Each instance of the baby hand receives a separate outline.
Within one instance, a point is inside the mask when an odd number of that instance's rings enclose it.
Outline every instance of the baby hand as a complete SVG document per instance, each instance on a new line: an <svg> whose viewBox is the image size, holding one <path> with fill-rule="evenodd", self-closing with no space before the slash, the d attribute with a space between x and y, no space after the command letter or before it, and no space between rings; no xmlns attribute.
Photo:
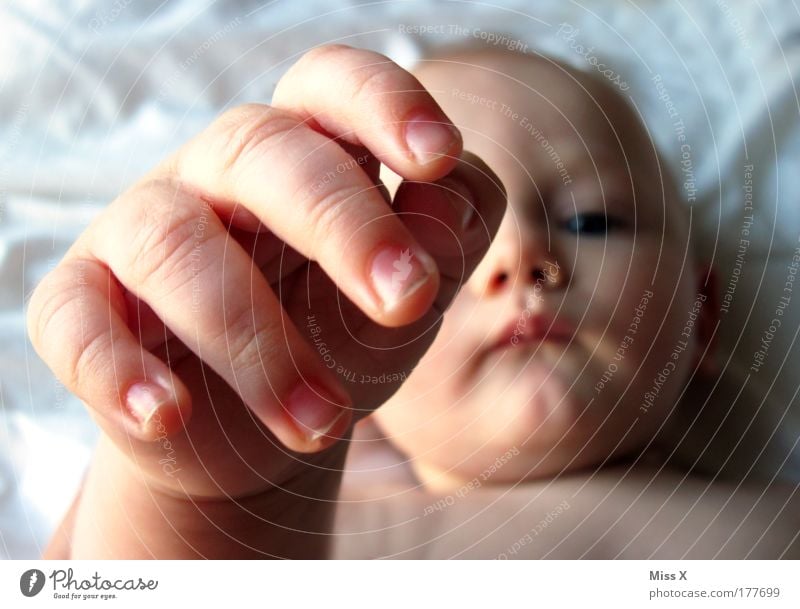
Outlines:
<svg viewBox="0 0 800 609"><path fill-rule="evenodd" d="M504 213L504 194L499 180L478 158L461 154L460 134L414 77L381 55L341 46L325 46L307 53L280 81L271 106L252 104L230 110L108 206L35 290L29 304L28 329L35 348L67 388L82 399L107 436L151 482L166 489L202 498L249 496L296 473L297 464L348 436L355 420L373 411L397 389L434 339L443 312L486 251ZM405 179L391 204L377 174L381 162Z"/></svg>

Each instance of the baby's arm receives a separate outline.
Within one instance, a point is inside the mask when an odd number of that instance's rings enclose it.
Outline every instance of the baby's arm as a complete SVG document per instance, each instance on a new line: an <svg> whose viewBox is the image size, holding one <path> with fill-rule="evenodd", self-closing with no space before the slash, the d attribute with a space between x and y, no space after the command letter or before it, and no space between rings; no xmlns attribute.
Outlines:
<svg viewBox="0 0 800 609"><path fill-rule="evenodd" d="M76 510L69 556L138 559L163 558L319 558L328 554L328 538L339 477L321 468L340 469L346 445L342 443L324 452L325 458L317 459L318 468L308 468L297 477L281 485L246 497L201 499L165 492L147 483L107 438L103 438L98 447Z"/></svg>
<svg viewBox="0 0 800 609"><path fill-rule="evenodd" d="M70 557L226 557L323 555L331 520L335 497L352 424L384 402L399 387L399 380L380 385L346 382L348 378L405 377L430 345L443 312L487 249L504 213L504 193L495 175L475 156L461 157L460 134L414 77L381 55L341 46L328 46L307 53L280 81L271 106L252 104L229 111L115 201L90 226L34 292L29 306L28 327L33 345L62 382L83 401L104 432L74 512L70 538ZM406 179L390 204L377 180L381 161ZM480 215L487 231L464 234L461 221L467 210ZM471 201L452 193L471 192Z"/></svg>

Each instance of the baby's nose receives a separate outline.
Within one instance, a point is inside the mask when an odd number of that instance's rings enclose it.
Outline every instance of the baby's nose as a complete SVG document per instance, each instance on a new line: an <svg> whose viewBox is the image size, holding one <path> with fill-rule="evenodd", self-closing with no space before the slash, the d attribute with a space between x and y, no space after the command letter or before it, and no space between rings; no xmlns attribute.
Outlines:
<svg viewBox="0 0 800 609"><path fill-rule="evenodd" d="M568 283L567 270L559 260L554 247L548 247L548 235L546 229L530 226L522 226L514 220L511 214L507 214L495 238L486 255L474 272L467 287L475 297L497 296L510 291L527 291L533 286L539 285L541 289L557 290L565 287Z"/></svg>

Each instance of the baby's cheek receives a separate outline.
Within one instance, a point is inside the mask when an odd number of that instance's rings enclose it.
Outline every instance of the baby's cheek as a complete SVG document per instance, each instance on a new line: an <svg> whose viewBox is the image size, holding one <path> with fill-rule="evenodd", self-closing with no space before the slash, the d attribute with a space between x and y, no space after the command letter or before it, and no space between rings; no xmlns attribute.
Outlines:
<svg viewBox="0 0 800 609"><path fill-rule="evenodd" d="M399 434L410 433L416 434L423 433L429 421L437 419L444 405L453 403L452 386L457 355L448 347L446 342L440 341L440 334L395 395L377 411L378 418L383 420Z"/></svg>

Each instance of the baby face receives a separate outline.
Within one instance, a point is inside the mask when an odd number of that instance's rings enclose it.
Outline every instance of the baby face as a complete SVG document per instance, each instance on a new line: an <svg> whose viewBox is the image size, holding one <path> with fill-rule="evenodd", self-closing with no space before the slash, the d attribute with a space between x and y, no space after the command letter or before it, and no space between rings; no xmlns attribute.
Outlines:
<svg viewBox="0 0 800 609"><path fill-rule="evenodd" d="M662 425L704 349L696 306L699 278L690 260L687 219L650 141L636 116L608 85L543 59L527 55L476 52L425 62L416 74L463 133L466 148L482 157L502 180L508 193L509 207L489 252L446 314L438 338L400 391L375 414L386 436L407 455L417 472L433 486L478 478L485 482L517 481L595 465L642 448Z"/></svg>

